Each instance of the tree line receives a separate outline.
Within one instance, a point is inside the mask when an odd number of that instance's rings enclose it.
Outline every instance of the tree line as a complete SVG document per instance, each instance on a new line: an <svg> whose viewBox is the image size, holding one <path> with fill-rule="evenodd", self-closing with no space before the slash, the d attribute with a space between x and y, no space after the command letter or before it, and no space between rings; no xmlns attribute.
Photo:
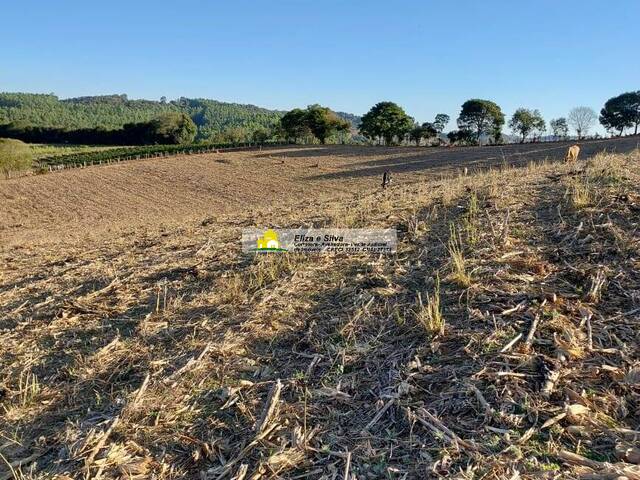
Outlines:
<svg viewBox="0 0 640 480"><path fill-rule="evenodd" d="M0 125L0 137L6 137L21 140L28 143L59 143L82 144L113 145L177 144L188 144L193 142L196 135L197 127L191 118L185 113L173 112L167 112L149 121L126 124L119 128L107 129L103 127L72 129L53 127L45 127L17 124Z"/></svg>
<svg viewBox="0 0 640 480"><path fill-rule="evenodd" d="M223 136L241 133L250 136L253 131L260 129L272 130L278 126L280 118L286 112L266 109L256 106L222 102L201 98L195 99L183 97L173 100L162 97L158 101L130 99L125 95L112 95L81 97L66 99L60 99L52 94L0 93L0 125L12 124L16 128L36 127L72 131L92 129L118 130L129 124L149 122L167 113L184 113L192 119L197 126L196 141L208 142L224 140Z"/></svg>
<svg viewBox="0 0 640 480"><path fill-rule="evenodd" d="M445 114L439 114L430 122L418 123L394 102L381 102L375 105L362 117L337 112L320 105L312 105L304 109L297 108L285 113L252 106L217 102L212 100L180 98L172 101L129 100L125 94L60 100L54 95L0 93L0 137L18 138L28 142L121 145L139 145L159 143L188 143L194 141L217 143L265 142L271 140L310 143L370 141L387 144L439 144L447 140L453 144L502 143L505 123L520 141L538 141L546 134L559 139L568 137L571 128L579 139L586 137L598 119L609 133L619 135L632 128L637 135L640 122L640 90L621 94L608 100L598 115L590 107L575 107L567 116L553 119L547 124L538 109L518 108L508 120L496 102L483 99L471 99L462 104L455 131L443 133L451 119Z"/></svg>
<svg viewBox="0 0 640 480"><path fill-rule="evenodd" d="M451 118L445 114L437 114L433 122L418 123L396 103L386 101L375 104L362 118L357 131L370 141L388 145L401 144L443 143L443 132ZM598 115L589 107L582 106L572 109L567 116L553 119L549 123L550 133L557 139L567 138L571 127L580 140L588 135L598 119L610 134L622 135L626 129L633 128L634 134L638 133L640 122L640 90L621 94L608 100ZM507 120L499 105L492 101L484 99L470 99L463 103L457 122L458 129L449 132L446 136L451 144L479 144L483 142L498 144L503 142L503 128ZM280 127L285 137L296 142L311 135L324 144L327 138L346 130L347 126L340 123L333 112L325 107L314 105L305 110L295 109L282 116ZM539 141L547 131L547 124L538 109L518 108L508 121L508 126L520 142Z"/></svg>

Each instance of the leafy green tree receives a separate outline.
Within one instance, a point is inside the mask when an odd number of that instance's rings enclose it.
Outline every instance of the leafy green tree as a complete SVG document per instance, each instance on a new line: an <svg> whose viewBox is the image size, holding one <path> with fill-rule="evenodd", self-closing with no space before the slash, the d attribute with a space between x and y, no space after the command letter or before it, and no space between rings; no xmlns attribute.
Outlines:
<svg viewBox="0 0 640 480"><path fill-rule="evenodd" d="M422 137L426 140L428 141L433 138L437 137L437 136L439 132L437 128L435 123L426 122L421 125L422 133Z"/></svg>
<svg viewBox="0 0 640 480"><path fill-rule="evenodd" d="M153 120L150 124L150 133L157 143L167 144L185 144L192 143L195 138L197 129L195 124L188 114L173 112L164 114Z"/></svg>
<svg viewBox="0 0 640 480"><path fill-rule="evenodd" d="M544 120L538 110L531 110L524 108L518 108L515 112L509 122L509 126L512 130L512 131L520 136L520 141L522 144L531 133L544 127Z"/></svg>
<svg viewBox="0 0 640 480"><path fill-rule="evenodd" d="M542 116L541 116L537 110L535 111L538 115L534 124L534 137L535 139L536 135L539 140L546 131L546 123Z"/></svg>
<svg viewBox="0 0 640 480"><path fill-rule="evenodd" d="M432 124L438 134L441 134L446 126L449 122L450 121L450 117L449 115L440 113L436 115L435 120Z"/></svg>
<svg viewBox="0 0 640 480"><path fill-rule="evenodd" d="M491 130L490 134L492 138L493 142L493 144L501 144L503 140L502 127L502 125L494 124Z"/></svg>
<svg viewBox="0 0 640 480"><path fill-rule="evenodd" d="M415 124L413 128L410 130L409 135L410 140L415 142L418 147L423 137L423 129L421 125L417 124Z"/></svg>
<svg viewBox="0 0 640 480"><path fill-rule="evenodd" d="M475 135L473 131L467 130L453 130L448 133L447 136L451 144L458 144L469 145L475 143Z"/></svg>
<svg viewBox="0 0 640 480"><path fill-rule="evenodd" d="M263 127L259 127L253 131L251 135L251 139L253 143L261 144L265 143L273 135L270 131Z"/></svg>
<svg viewBox="0 0 640 480"><path fill-rule="evenodd" d="M339 132L344 132L349 130L351 124L347 121L340 117L334 112L328 108L317 105L310 105L307 109L304 116L304 120L308 128L317 139L324 145L327 138Z"/></svg>
<svg viewBox="0 0 640 480"><path fill-rule="evenodd" d="M7 178L11 172L31 169L33 155L32 151L28 145L19 140L13 139L8 139L0 138L0 170Z"/></svg>
<svg viewBox="0 0 640 480"><path fill-rule="evenodd" d="M430 122L426 122L421 125L416 123L409 133L410 140L415 142L418 147L422 139L428 140L435 137L437 134L435 127Z"/></svg>
<svg viewBox="0 0 640 480"><path fill-rule="evenodd" d="M286 113L280 120L280 125L286 136L289 140L293 140L296 144L300 138L307 136L311 133L306 118L306 113L303 109L296 108Z"/></svg>
<svg viewBox="0 0 640 480"><path fill-rule="evenodd" d="M561 117L556 119L553 119L549 122L554 136L558 138L564 138L568 136L569 129L566 118Z"/></svg>
<svg viewBox="0 0 640 480"><path fill-rule="evenodd" d="M472 99L467 101L462 105L461 112L457 120L458 126L461 130L471 131L474 133L475 141L478 144L482 135L492 135L497 143L501 134L501 129L505 122L504 115L498 105L492 101L479 99Z"/></svg>
<svg viewBox="0 0 640 480"><path fill-rule="evenodd" d="M617 133L620 137L623 133L625 128L633 126L627 121L619 110L615 110L605 107L600 110L599 122L606 130L612 134Z"/></svg>
<svg viewBox="0 0 640 480"><path fill-rule="evenodd" d="M415 142L418 147L422 139L429 140L438 136L445 127L448 122L450 117L445 114L437 114L434 122L425 122L421 124L416 123L409 133L410 140Z"/></svg>
<svg viewBox="0 0 640 480"><path fill-rule="evenodd" d="M411 131L414 126L413 118L406 114L402 108L393 102L380 102L372 107L361 119L360 133L371 139L380 138L384 138L386 145L392 145L395 137L401 140Z"/></svg>
<svg viewBox="0 0 640 480"><path fill-rule="evenodd" d="M227 143L226 142L234 144L242 143L247 141L249 137L249 133L247 129L243 127L236 126L228 128L223 132L223 142Z"/></svg>
<svg viewBox="0 0 640 480"><path fill-rule="evenodd" d="M638 134L638 127L640 124L640 90L633 92L628 92L609 99L601 110L599 119L601 124L609 131L613 131L617 130L619 135L623 133L625 128L635 127L634 134Z"/></svg>
<svg viewBox="0 0 640 480"><path fill-rule="evenodd" d="M316 104L309 106L304 110L297 108L286 113L282 118L280 124L282 130L287 138L292 139L296 142L301 138L314 135L323 145L329 137L341 132L348 132L352 124L328 108Z"/></svg>
<svg viewBox="0 0 640 480"><path fill-rule="evenodd" d="M579 140L588 134L590 129L593 125L597 118L595 111L589 107L581 106L582 107L577 107L571 110L568 117L568 122L576 131Z"/></svg>

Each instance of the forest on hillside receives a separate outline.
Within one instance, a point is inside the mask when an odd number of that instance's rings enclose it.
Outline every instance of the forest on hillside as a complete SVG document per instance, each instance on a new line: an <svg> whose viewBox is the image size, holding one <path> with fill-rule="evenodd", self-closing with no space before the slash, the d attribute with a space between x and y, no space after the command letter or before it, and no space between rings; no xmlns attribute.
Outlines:
<svg viewBox="0 0 640 480"><path fill-rule="evenodd" d="M241 128L250 132L260 128L270 129L277 125L284 112L262 108L256 106L222 102L206 99L191 99L182 97L176 100L168 101L164 97L158 101L129 99L126 95L110 95L59 99L55 94L0 93L0 124L13 124L21 126L62 128L71 130L89 128L117 129L128 123L147 122L165 113L173 112L184 113L191 117L197 126L197 140L216 140L216 136L230 129Z"/></svg>

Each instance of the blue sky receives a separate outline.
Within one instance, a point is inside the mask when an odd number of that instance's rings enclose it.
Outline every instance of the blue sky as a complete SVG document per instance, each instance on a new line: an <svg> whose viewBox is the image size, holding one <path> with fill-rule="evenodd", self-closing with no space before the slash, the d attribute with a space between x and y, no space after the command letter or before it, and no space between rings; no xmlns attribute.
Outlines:
<svg viewBox="0 0 640 480"><path fill-rule="evenodd" d="M4 3L0 32L0 91L53 92L62 97L126 92L131 98L204 97L281 109L317 103L361 115L379 100L397 101L418 121L429 121L440 111L457 118L460 106L467 98L486 98L496 101L508 116L518 107L539 108L547 120L566 114L573 106L586 105L598 110L607 98L625 91L640 89L640 2L636 0L601 1L579 0L522 2L461 0L453 2L411 1L279 1L275 0L195 1L39 1L24 0Z"/></svg>

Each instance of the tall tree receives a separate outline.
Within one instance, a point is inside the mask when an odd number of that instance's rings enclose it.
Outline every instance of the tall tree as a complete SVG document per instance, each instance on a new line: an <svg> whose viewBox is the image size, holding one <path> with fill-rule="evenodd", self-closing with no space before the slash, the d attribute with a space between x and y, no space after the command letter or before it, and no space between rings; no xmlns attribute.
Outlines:
<svg viewBox="0 0 640 480"><path fill-rule="evenodd" d="M435 119L432 125L435 129L437 133L437 134L441 134L448 123L449 123L450 119L449 115L440 113L436 115Z"/></svg>
<svg viewBox="0 0 640 480"><path fill-rule="evenodd" d="M416 123L409 133L410 140L415 142L416 146L420 146L420 143L423 137L423 129L421 125Z"/></svg>
<svg viewBox="0 0 640 480"><path fill-rule="evenodd" d="M318 140L324 145L327 138L339 132L349 131L350 123L339 116L328 108L317 105L313 105L308 107L305 113L305 121L309 129Z"/></svg>
<svg viewBox="0 0 640 480"><path fill-rule="evenodd" d="M568 124L567 123L567 119L563 117L558 118L550 120L550 126L552 130L554 136L558 138L563 138L567 137L569 130Z"/></svg>
<svg viewBox="0 0 640 480"><path fill-rule="evenodd" d="M266 142L272 135L270 131L263 127L257 127L251 134L251 141L258 144L262 144Z"/></svg>
<svg viewBox="0 0 640 480"><path fill-rule="evenodd" d="M619 135L623 133L625 128L635 127L634 134L638 134L638 127L640 124L640 90L633 92L628 92L609 99L601 110L599 119L601 124L608 130L613 131L617 130Z"/></svg>
<svg viewBox="0 0 640 480"><path fill-rule="evenodd" d="M501 134L501 129L505 122L504 115L498 105L492 101L479 99L471 99L464 103L457 121L458 125L461 130L467 130L474 133L476 143L479 143L482 135L492 135L497 143Z"/></svg>
<svg viewBox="0 0 640 480"><path fill-rule="evenodd" d="M296 109L292 110L283 116L281 120L281 126L287 137L296 141L298 138L310 135L315 136L322 144L326 143L327 138L337 133L348 131L351 125L348 121L344 119L328 108L316 104L308 106L306 110Z"/></svg>
<svg viewBox="0 0 640 480"><path fill-rule="evenodd" d="M245 142L249 139L250 134L246 128L242 127L231 127L226 129L221 133L220 137L224 143L228 143L237 144Z"/></svg>
<svg viewBox="0 0 640 480"><path fill-rule="evenodd" d="M540 129L541 126L544 126L544 120L538 110L531 110L524 108L518 108L515 112L509 122L509 126L512 130L512 131L520 136L520 142L523 143L530 134Z"/></svg>
<svg viewBox="0 0 640 480"><path fill-rule="evenodd" d="M435 122L434 123L426 122L421 125L422 133L422 137L427 141L437 136L439 132Z"/></svg>
<svg viewBox="0 0 640 480"><path fill-rule="evenodd" d="M546 131L546 123L544 119L538 110L535 110L536 116L537 117L534 124L534 141L537 137L538 141Z"/></svg>
<svg viewBox="0 0 640 480"><path fill-rule="evenodd" d="M384 138L386 145L392 145L395 137L402 141L405 136L413 128L414 124L413 118L406 114L402 108L393 102L380 102L372 107L362 118L360 128L360 133L371 139L380 138Z"/></svg>
<svg viewBox="0 0 640 480"><path fill-rule="evenodd" d="M595 112L591 107L582 106L576 107L571 110L568 116L568 124L575 129L579 140L588 134L590 129L594 124L596 122L597 116Z"/></svg>
<svg viewBox="0 0 640 480"><path fill-rule="evenodd" d="M153 120L150 124L152 138L159 143L176 144L185 144L193 142L196 136L197 128L192 119L185 113L172 112L166 113Z"/></svg>
<svg viewBox="0 0 640 480"><path fill-rule="evenodd" d="M432 123L426 122L421 125L416 123L409 133L410 140L414 141L416 144L416 146L419 146L422 139L428 140L435 137L438 133L436 129Z"/></svg>
<svg viewBox="0 0 640 480"><path fill-rule="evenodd" d="M297 143L298 139L306 136L311 133L308 125L306 121L306 112L299 107L288 112L281 118L280 125L288 140L292 140Z"/></svg>

